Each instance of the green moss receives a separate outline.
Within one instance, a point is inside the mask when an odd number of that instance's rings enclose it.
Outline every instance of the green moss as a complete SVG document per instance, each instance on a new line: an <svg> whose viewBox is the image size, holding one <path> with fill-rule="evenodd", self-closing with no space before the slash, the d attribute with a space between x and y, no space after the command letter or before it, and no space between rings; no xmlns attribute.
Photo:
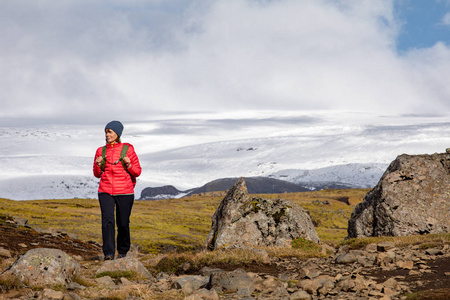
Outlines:
<svg viewBox="0 0 450 300"><path fill-rule="evenodd" d="M283 208L279 211L274 213L272 216L277 226L281 221L281 219L285 214L285 208Z"/></svg>
<svg viewBox="0 0 450 300"><path fill-rule="evenodd" d="M260 211L259 202L260 201L252 201L251 203L252 207L252 211L256 213L258 213Z"/></svg>

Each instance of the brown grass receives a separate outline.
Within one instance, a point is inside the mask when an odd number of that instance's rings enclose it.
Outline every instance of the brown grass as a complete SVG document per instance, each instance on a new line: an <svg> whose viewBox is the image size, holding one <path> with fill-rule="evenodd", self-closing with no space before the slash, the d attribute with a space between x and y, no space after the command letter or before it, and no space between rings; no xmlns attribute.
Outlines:
<svg viewBox="0 0 450 300"><path fill-rule="evenodd" d="M180 199L172 199L152 201L135 201L131 217L131 231L133 243L138 244L144 253L151 253L178 251L189 251L203 249L211 224L211 218L224 196L212 193L192 196ZM80 239L101 242L100 210L98 200L94 199L39 200L27 201L14 201L0 198L0 208L3 213L28 219L30 226L37 226L47 229L54 229L77 234ZM291 193L268 195L254 195L266 198L284 198L300 205L309 211L314 222L320 239L325 242L337 245L346 235L347 221L354 207L335 200L341 197L348 197L350 203L356 204L361 201L367 190L355 189L353 190L327 190L315 192ZM328 201L329 205L322 205L312 204L313 200Z"/></svg>

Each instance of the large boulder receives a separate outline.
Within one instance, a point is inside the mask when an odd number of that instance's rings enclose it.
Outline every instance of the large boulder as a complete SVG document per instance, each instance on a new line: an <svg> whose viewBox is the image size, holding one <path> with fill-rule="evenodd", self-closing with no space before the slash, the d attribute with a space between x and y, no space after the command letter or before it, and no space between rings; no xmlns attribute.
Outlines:
<svg viewBox="0 0 450 300"><path fill-rule="evenodd" d="M350 238L374 236L402 236L433 233L444 233L450 231L450 154L445 153L437 154L430 155L400 155L391 163L376 186L366 195L362 203L358 204L352 213L348 223L348 234Z"/></svg>
<svg viewBox="0 0 450 300"><path fill-rule="evenodd" d="M58 249L41 248L37 248L29 251L18 259L10 268L7 272L13 274L22 282L31 286L44 287L60 285L64 286L73 281L79 270L80 266L78 262L64 252Z"/></svg>
<svg viewBox="0 0 450 300"><path fill-rule="evenodd" d="M240 178L228 192L220 204L213 216L211 229L207 238L206 244L208 248L212 250L231 245L245 245L254 246L258 245L269 246L290 246L290 242L296 238L303 237L314 242L318 243L319 239L313 225L308 213L299 206L286 200L282 199L273 200L258 198L253 198L249 196L244 178Z"/></svg>

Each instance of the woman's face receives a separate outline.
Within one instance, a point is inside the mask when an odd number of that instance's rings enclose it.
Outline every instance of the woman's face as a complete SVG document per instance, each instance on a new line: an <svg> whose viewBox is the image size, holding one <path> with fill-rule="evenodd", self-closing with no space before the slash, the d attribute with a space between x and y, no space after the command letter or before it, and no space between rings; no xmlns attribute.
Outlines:
<svg viewBox="0 0 450 300"><path fill-rule="evenodd" d="M116 141L118 137L118 136L113 130L108 128L108 129L105 130L105 134L106 142L108 143L112 143Z"/></svg>

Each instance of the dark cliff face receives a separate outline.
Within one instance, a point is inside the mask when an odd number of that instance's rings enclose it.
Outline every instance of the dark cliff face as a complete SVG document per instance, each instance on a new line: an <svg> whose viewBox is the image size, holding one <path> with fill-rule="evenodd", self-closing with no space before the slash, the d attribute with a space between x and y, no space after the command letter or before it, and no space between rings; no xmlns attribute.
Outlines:
<svg viewBox="0 0 450 300"><path fill-rule="evenodd" d="M152 187L146 188L141 192L141 196L140 199L142 200L146 200L153 199L161 195L169 195L174 196L179 194L183 192L181 191L180 191L173 186L172 185L168 185L166 186L151 188Z"/></svg>
<svg viewBox="0 0 450 300"><path fill-rule="evenodd" d="M357 205L349 221L348 234L349 238L371 236L402 236L418 234L450 232L450 154L444 153L430 155L400 155L391 163L375 188L368 193L363 202Z"/></svg>
<svg viewBox="0 0 450 300"><path fill-rule="evenodd" d="M298 192L309 191L308 189L302 186L292 183L285 181L272 178L262 177L247 177L245 179L249 194L256 194L294 192ZM192 191L192 193L198 193L220 191L226 191L230 189L239 178L223 178L208 183L203 186Z"/></svg>
<svg viewBox="0 0 450 300"><path fill-rule="evenodd" d="M149 187L144 189L141 193L140 200L145 200L160 199L169 196L175 196L184 193L188 195L212 192L227 191L231 188L238 178L222 178L209 182L201 187L185 191L181 191L170 185L159 187ZM290 192L299 192L308 191L310 190L300 185L278 179L263 177L248 177L246 180L248 188L248 192L251 194L272 194Z"/></svg>

